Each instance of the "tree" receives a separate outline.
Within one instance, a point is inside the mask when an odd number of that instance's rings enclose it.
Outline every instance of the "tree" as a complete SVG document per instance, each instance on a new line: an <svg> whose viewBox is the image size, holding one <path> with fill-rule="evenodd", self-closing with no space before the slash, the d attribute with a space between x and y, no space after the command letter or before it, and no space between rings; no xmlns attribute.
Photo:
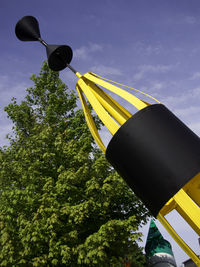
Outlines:
<svg viewBox="0 0 200 267"><path fill-rule="evenodd" d="M13 124L13 136L9 136L10 145L0 149L0 266L7 266L111 266L123 260L124 256L128 253L134 258L136 266L143 266L143 255L136 242L140 235L138 228L140 224L146 222L148 216L148 212L143 205L108 163L100 151L96 147L85 122L83 112L77 108L77 97L73 91L69 91L64 83L59 79L59 74L50 70L45 62L38 76L34 75L30 78L34 83L34 87L27 89L26 99L19 104L15 98L5 109ZM96 124L100 127L99 119L95 117Z"/></svg>

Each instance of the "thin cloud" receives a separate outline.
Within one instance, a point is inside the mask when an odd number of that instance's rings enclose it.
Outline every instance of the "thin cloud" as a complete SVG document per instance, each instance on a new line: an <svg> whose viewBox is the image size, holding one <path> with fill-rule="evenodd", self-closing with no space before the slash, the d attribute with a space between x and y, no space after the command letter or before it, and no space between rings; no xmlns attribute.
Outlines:
<svg viewBox="0 0 200 267"><path fill-rule="evenodd" d="M74 50L74 58L79 59L80 61L80 59L84 60L88 59L89 56L90 58L91 53L94 53L98 51L102 51L103 50L103 46L95 43L92 43L87 46L83 46L79 48Z"/></svg>
<svg viewBox="0 0 200 267"><path fill-rule="evenodd" d="M192 25L197 23L197 19L193 16L187 16L184 18L184 22L188 24L191 24Z"/></svg>
<svg viewBox="0 0 200 267"><path fill-rule="evenodd" d="M196 98L194 99L200 98L200 87L196 87L198 88L194 88L191 93L190 96L191 97Z"/></svg>
<svg viewBox="0 0 200 267"><path fill-rule="evenodd" d="M151 91L158 91L165 87L166 85L166 83L164 82L159 81L155 81L150 84Z"/></svg>
<svg viewBox="0 0 200 267"><path fill-rule="evenodd" d="M200 114L200 106L191 106L184 108L180 109L176 109L175 111L178 116L182 116L186 117L187 116L191 116L196 114Z"/></svg>
<svg viewBox="0 0 200 267"><path fill-rule="evenodd" d="M138 81L139 80L140 80L146 76L146 74L153 73L165 73L171 70L174 66L170 65L142 65L138 67L139 71L133 76L134 80Z"/></svg>
<svg viewBox="0 0 200 267"><path fill-rule="evenodd" d="M148 45L144 51L144 53L148 55L153 55L151 54L157 55L161 53L162 47L159 45L156 46Z"/></svg>
<svg viewBox="0 0 200 267"><path fill-rule="evenodd" d="M184 103L188 105L192 100L192 103L198 102L200 98L200 87L198 87L191 90L185 91L183 92L185 93L180 93L176 95L173 95L165 97L162 96L161 99L162 102L167 104L173 107L177 107Z"/></svg>
<svg viewBox="0 0 200 267"><path fill-rule="evenodd" d="M200 72L195 72L190 78L190 80L193 80L200 79Z"/></svg>
<svg viewBox="0 0 200 267"><path fill-rule="evenodd" d="M190 25L192 26L196 24L199 24L199 19L197 17L193 16L187 16L189 15L185 16L179 15L175 17L171 17L167 19L168 24L173 25L173 26L176 25Z"/></svg>
<svg viewBox="0 0 200 267"><path fill-rule="evenodd" d="M168 96L161 99L161 101L167 105L172 106L170 107L175 107L187 101L188 99L188 95L184 94L180 94L182 95L172 96Z"/></svg>
<svg viewBox="0 0 200 267"><path fill-rule="evenodd" d="M19 100L21 100L24 95L25 95L26 91L27 88L31 86L31 83L29 84L20 81L15 83L11 81L8 80L10 79L5 79L5 80L0 82L0 91L1 103L2 105L6 105L10 102L11 98L15 97Z"/></svg>
<svg viewBox="0 0 200 267"><path fill-rule="evenodd" d="M120 69L114 67L110 67L102 65L97 65L99 66L95 66L91 67L91 70L96 73L102 76L106 76L110 75L110 76L114 75L118 76L123 75L123 74Z"/></svg>
<svg viewBox="0 0 200 267"><path fill-rule="evenodd" d="M159 44L151 45L144 42L139 41L133 44L133 49L135 53L139 54L143 53L142 54L147 56L154 55L159 55L163 50L163 49L162 45Z"/></svg>

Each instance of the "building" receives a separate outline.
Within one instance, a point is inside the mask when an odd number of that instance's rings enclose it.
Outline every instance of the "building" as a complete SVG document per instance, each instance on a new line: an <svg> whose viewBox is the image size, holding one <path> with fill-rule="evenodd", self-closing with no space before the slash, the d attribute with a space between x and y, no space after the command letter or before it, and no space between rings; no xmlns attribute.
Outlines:
<svg viewBox="0 0 200 267"><path fill-rule="evenodd" d="M184 267L197 267L197 265L190 259L186 260L188 261L183 262Z"/></svg>
<svg viewBox="0 0 200 267"><path fill-rule="evenodd" d="M153 220L152 219L150 225L145 248L146 255L147 261L147 266L150 267L177 267L172 250L171 244L166 240L164 239Z"/></svg>

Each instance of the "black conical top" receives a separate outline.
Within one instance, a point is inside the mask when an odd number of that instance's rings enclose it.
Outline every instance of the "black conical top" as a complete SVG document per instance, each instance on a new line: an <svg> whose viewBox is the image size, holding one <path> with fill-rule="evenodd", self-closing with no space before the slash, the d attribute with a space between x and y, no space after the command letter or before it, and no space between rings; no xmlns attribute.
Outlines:
<svg viewBox="0 0 200 267"><path fill-rule="evenodd" d="M40 33L39 26L38 22L36 18L32 16L26 16L21 19L20 19L16 25L15 30L16 36L22 41L38 41L40 37Z"/></svg>
<svg viewBox="0 0 200 267"><path fill-rule="evenodd" d="M32 16L26 16L21 19L20 19L16 25L15 30L16 36L22 41L38 41L43 44L46 48L47 55L49 67L53 70L58 71L62 70L67 67L67 65L71 62L73 54L72 50L69 46L65 45L48 45L43 39L42 41L39 28L39 24L36 18Z"/></svg>
<svg viewBox="0 0 200 267"><path fill-rule="evenodd" d="M68 64L71 62L73 54L72 50L69 46L65 45L47 45L46 47L48 62L49 67L53 70L55 71L59 71L62 70L67 67L67 63Z"/></svg>

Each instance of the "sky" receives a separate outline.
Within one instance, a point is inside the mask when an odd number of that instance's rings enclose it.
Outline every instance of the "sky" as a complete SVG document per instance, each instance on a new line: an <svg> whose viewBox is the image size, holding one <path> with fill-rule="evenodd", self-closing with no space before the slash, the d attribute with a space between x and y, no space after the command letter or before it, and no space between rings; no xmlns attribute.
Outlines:
<svg viewBox="0 0 200 267"><path fill-rule="evenodd" d="M196 0L105 0L98 1L86 0L59 0L55 1L49 0L20 0L16 1L6 0L0 0L0 120L1 129L0 134L0 146L9 145L5 137L7 133L11 132L12 124L4 111L4 107L10 103L12 97L16 97L18 102L22 101L26 93L26 88L33 86L30 76L34 73L38 73L46 56L45 48L39 42L20 42L15 35L15 26L18 20L24 16L31 15L36 17L39 23L42 38L49 44L68 44L73 50L73 58L71 65L81 73L91 71L112 80L128 85L151 95L158 99L163 103L190 128L198 135L200 135L200 24L200 1ZM176 229L195 251L200 254L200 249L197 241L197 237L183 221L175 214L171 214L169 219ZM157 220L156 223L164 237L171 242L178 266L188 257L171 238ZM60 72L60 76L70 89L74 89L77 79L68 68ZM144 235L143 241L140 245L144 246L149 224L141 229ZM104 129L102 133L105 143L109 142L109 138Z"/></svg>

